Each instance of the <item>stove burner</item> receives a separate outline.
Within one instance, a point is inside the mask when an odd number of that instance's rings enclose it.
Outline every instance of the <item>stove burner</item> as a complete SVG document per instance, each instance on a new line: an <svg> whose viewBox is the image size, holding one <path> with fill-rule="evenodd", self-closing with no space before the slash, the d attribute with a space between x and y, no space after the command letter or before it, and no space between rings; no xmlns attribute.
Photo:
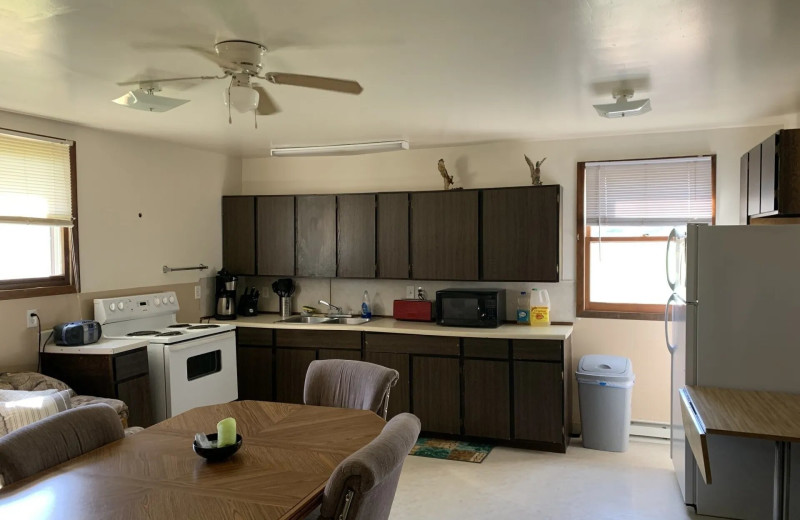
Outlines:
<svg viewBox="0 0 800 520"><path fill-rule="evenodd" d="M168 332L163 332L155 335L157 337L174 336L178 336L183 334L183 332L179 331L166 331Z"/></svg>
<svg viewBox="0 0 800 520"><path fill-rule="evenodd" d="M142 331L137 331L126 334L126 336L132 337L143 336L152 336L157 335L160 333L157 331L148 330L144 330Z"/></svg>
<svg viewBox="0 0 800 520"><path fill-rule="evenodd" d="M195 325L191 326L186 330L191 330L208 329L215 328L219 327L219 325L213 324L203 324L199 325Z"/></svg>
<svg viewBox="0 0 800 520"><path fill-rule="evenodd" d="M166 328L186 328L190 327L190 324L186 323L181 323L177 324L170 325Z"/></svg>

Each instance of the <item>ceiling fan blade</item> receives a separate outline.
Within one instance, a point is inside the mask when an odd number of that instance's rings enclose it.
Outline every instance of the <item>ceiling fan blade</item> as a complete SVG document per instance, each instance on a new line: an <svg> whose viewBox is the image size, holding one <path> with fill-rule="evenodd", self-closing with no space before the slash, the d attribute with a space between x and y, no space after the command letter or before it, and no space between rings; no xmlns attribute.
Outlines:
<svg viewBox="0 0 800 520"><path fill-rule="evenodd" d="M271 97L264 88L254 83L251 88L259 94L259 102L255 112L259 115L271 115L280 112L279 108Z"/></svg>
<svg viewBox="0 0 800 520"><path fill-rule="evenodd" d="M220 79L224 79L226 76L196 76L194 77L182 77L172 78L150 79L143 79L134 81L120 82L116 84L119 86L142 85L181 81L197 80Z"/></svg>
<svg viewBox="0 0 800 520"><path fill-rule="evenodd" d="M202 47L187 45L183 45L178 48L189 50L204 57L225 69L237 71L241 69L241 66L223 59L215 52Z"/></svg>
<svg viewBox="0 0 800 520"><path fill-rule="evenodd" d="M355 81L315 76L288 73L272 72L267 72L263 78L275 84L298 86L358 95L364 90L359 83Z"/></svg>

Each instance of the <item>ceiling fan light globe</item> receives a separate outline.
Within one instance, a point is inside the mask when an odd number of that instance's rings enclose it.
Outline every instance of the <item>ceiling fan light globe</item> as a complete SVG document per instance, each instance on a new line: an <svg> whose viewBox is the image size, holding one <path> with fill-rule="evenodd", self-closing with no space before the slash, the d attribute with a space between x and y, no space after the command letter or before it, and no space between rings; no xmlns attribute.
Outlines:
<svg viewBox="0 0 800 520"><path fill-rule="evenodd" d="M259 93L249 87L241 86L232 86L224 92L224 101L227 107L229 101L232 108L242 113L253 111L258 107L259 99Z"/></svg>

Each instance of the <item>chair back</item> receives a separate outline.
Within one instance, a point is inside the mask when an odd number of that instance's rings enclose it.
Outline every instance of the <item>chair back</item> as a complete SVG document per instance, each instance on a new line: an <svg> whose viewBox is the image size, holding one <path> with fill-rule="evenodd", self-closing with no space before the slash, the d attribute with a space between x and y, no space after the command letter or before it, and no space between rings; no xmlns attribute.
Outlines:
<svg viewBox="0 0 800 520"><path fill-rule="evenodd" d="M18 429L0 438L0 485L6 486L16 481L30 476L124 437L123 429L117 412L107 404L94 404L64 411Z"/></svg>
<svg viewBox="0 0 800 520"><path fill-rule="evenodd" d="M388 519L404 461L417 439L421 428L420 420L412 414L404 413L396 416L388 422L380 434L370 443L342 461L334 471L325 488L320 513L320 519L353 520L384 520Z"/></svg>
<svg viewBox="0 0 800 520"><path fill-rule="evenodd" d="M352 360L317 360L311 362L306 375L304 391L304 404L311 405L370 410L386 418L390 389L397 383L399 376L398 371L375 364Z"/></svg>

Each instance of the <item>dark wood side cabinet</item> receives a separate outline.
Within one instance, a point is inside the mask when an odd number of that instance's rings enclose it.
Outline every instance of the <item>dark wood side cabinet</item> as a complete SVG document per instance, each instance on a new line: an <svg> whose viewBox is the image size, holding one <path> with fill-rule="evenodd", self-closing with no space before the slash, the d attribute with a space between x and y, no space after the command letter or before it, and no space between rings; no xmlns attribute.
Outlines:
<svg viewBox="0 0 800 520"><path fill-rule="evenodd" d="M742 214L749 218L782 217L800 217L800 129L783 130L771 135L743 156L740 164L741 188L747 187L746 197L742 196Z"/></svg>
<svg viewBox="0 0 800 520"><path fill-rule="evenodd" d="M41 353L42 373L60 380L70 386L77 394L118 399L126 403L129 409L128 426L138 426L147 427L153 424L151 408L151 400L147 351L145 346L134 350L115 354L79 354Z"/></svg>
<svg viewBox="0 0 800 520"><path fill-rule="evenodd" d="M560 185L532 187L491 189L482 190L482 279L494 281L544 281L555 282L559 281L560 195Z"/></svg>
<svg viewBox="0 0 800 520"><path fill-rule="evenodd" d="M296 275L308 277L327 277L331 278L336 276L336 195L327 195L323 196L296 196Z"/></svg>
<svg viewBox="0 0 800 520"><path fill-rule="evenodd" d="M256 198L257 246L257 274L263 276L293 276L295 272L295 198L291 196L261 196Z"/></svg>
<svg viewBox="0 0 800 520"><path fill-rule="evenodd" d="M377 247L377 274L378 278L407 279L410 273L409 246L409 193L382 193L377 195L377 231L376 235Z"/></svg>
<svg viewBox="0 0 800 520"><path fill-rule="evenodd" d="M255 198L247 196L222 197L222 210L223 266L233 274L255 274L255 250L256 246L255 225Z"/></svg>
<svg viewBox="0 0 800 520"><path fill-rule="evenodd" d="M372 194L357 194L355 195L341 195L337 197L337 276L347 278L374 278L376 274L376 196Z"/></svg>
<svg viewBox="0 0 800 520"><path fill-rule="evenodd" d="M464 434L468 436L511 440L511 411L509 347L509 341L504 339L483 339L465 338L463 342L464 346L463 375L463 410Z"/></svg>
<svg viewBox="0 0 800 520"><path fill-rule="evenodd" d="M435 280L477 280L479 276L478 260L479 191L457 191L411 193L410 243L412 277L416 279Z"/></svg>
<svg viewBox="0 0 800 520"><path fill-rule="evenodd" d="M275 352L273 345L273 331L269 329L238 327L237 332L237 368L238 396L239 400L261 400L270 401L274 400L274 378Z"/></svg>
<svg viewBox="0 0 800 520"><path fill-rule="evenodd" d="M451 434L460 434L460 373L459 360L456 356L451 358L423 356L417 355L412 357L412 397L414 414L421 420L423 431Z"/></svg>

